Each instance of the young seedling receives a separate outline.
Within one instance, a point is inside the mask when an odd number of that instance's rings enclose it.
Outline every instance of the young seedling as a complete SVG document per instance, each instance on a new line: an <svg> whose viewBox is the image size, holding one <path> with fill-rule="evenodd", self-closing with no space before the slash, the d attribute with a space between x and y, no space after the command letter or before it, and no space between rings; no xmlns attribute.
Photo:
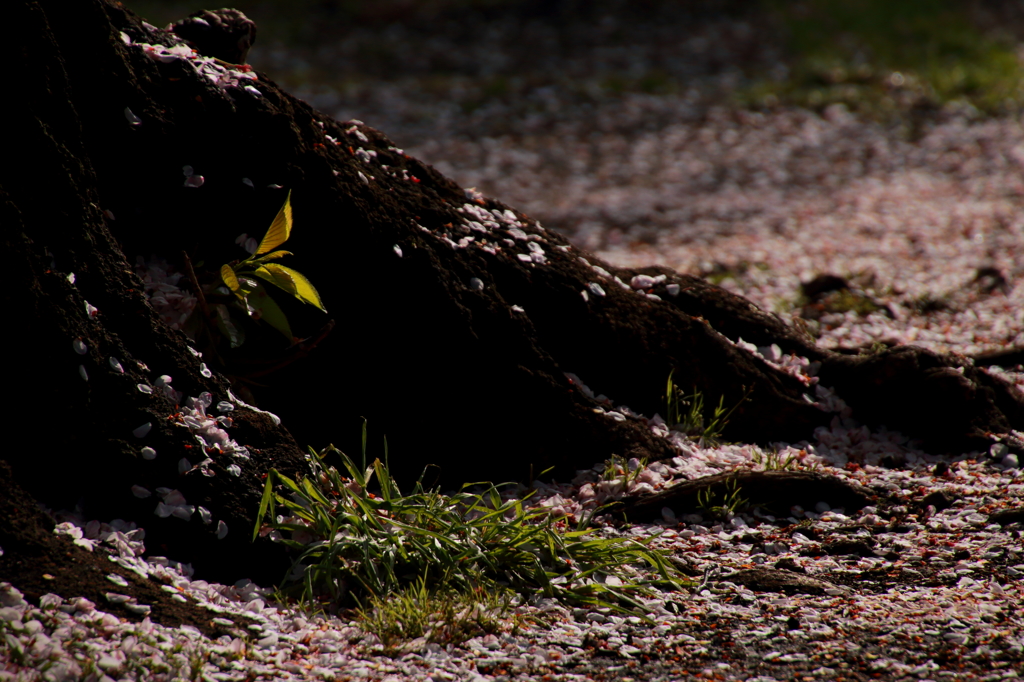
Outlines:
<svg viewBox="0 0 1024 682"><path fill-rule="evenodd" d="M293 269L275 262L292 253L287 250L275 250L290 238L292 227L291 191L256 250L249 258L223 265L220 270L220 276L223 282L236 297L241 307L250 315L265 321L291 341L293 337L289 322L283 311L267 292L263 282L268 283L292 295L299 300L326 312L318 292L305 276ZM225 329L226 335L231 338L233 347L240 344L229 329Z"/></svg>

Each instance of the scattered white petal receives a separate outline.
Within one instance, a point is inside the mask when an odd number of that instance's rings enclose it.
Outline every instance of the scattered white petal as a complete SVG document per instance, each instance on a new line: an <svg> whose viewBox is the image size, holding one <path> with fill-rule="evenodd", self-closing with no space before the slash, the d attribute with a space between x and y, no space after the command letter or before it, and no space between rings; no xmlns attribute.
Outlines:
<svg viewBox="0 0 1024 682"><path fill-rule="evenodd" d="M132 112L130 108L126 107L124 110L124 114L126 119L131 125L136 126L141 125L142 121L137 115Z"/></svg>
<svg viewBox="0 0 1024 682"><path fill-rule="evenodd" d="M129 596L121 594L111 593L108 592L104 595L107 600L113 604L124 604L128 602L133 598Z"/></svg>
<svg viewBox="0 0 1024 682"><path fill-rule="evenodd" d="M212 515L209 510L202 506L198 506L197 510L199 513L203 523L209 525L212 521Z"/></svg>
<svg viewBox="0 0 1024 682"><path fill-rule="evenodd" d="M252 180L246 177L242 179L242 183L250 187L250 188L254 188L254 184Z"/></svg>
<svg viewBox="0 0 1024 682"><path fill-rule="evenodd" d="M232 464L225 468L229 473L238 478L241 474L241 468L236 464Z"/></svg>
<svg viewBox="0 0 1024 682"><path fill-rule="evenodd" d="M83 365L79 365L79 366L78 370L80 375L83 380L88 381L88 375L86 369Z"/></svg>
<svg viewBox="0 0 1024 682"><path fill-rule="evenodd" d="M212 378L212 371L207 367L205 363L201 363L200 368L200 373L203 377L208 378Z"/></svg>
<svg viewBox="0 0 1024 682"><path fill-rule="evenodd" d="M164 502L173 506L182 505L186 503L186 500L184 496L179 490L175 489L168 490L165 488L158 488L158 494L162 490L167 491L162 494Z"/></svg>
<svg viewBox="0 0 1024 682"><path fill-rule="evenodd" d="M78 354L83 355L87 353L88 349L87 345L79 338L73 340L73 347L74 351Z"/></svg>
<svg viewBox="0 0 1024 682"><path fill-rule="evenodd" d="M634 289L648 289L655 285L655 279L650 276L641 274L633 277L630 282L630 286Z"/></svg>
<svg viewBox="0 0 1024 682"><path fill-rule="evenodd" d="M666 285L666 290L669 295L675 297L680 293L681 288L679 284L673 283Z"/></svg>
<svg viewBox="0 0 1024 682"><path fill-rule="evenodd" d="M512 307L511 305L511 310L515 312L525 312L523 308L521 306L517 305L513 305Z"/></svg>
<svg viewBox="0 0 1024 682"><path fill-rule="evenodd" d="M114 357L109 357L108 361L110 365L113 370L119 373L124 373L124 370L118 359Z"/></svg>
<svg viewBox="0 0 1024 682"><path fill-rule="evenodd" d="M253 95L257 97L262 97L262 93L255 87L250 85L246 85L243 89Z"/></svg>
<svg viewBox="0 0 1024 682"><path fill-rule="evenodd" d="M393 249L395 253L399 258L403 258L403 252L401 248L398 244L393 245Z"/></svg>
<svg viewBox="0 0 1024 682"><path fill-rule="evenodd" d="M219 520L217 526L217 535L218 539L222 539L227 536L228 530L228 526L223 520Z"/></svg>
<svg viewBox="0 0 1024 682"><path fill-rule="evenodd" d="M153 388L146 384L138 384L137 389L141 392L148 395L153 393Z"/></svg>
<svg viewBox="0 0 1024 682"><path fill-rule="evenodd" d="M601 285L595 282L591 282L586 285L592 294L593 293L595 296L602 297L606 296L606 292Z"/></svg>
<svg viewBox="0 0 1024 682"><path fill-rule="evenodd" d="M186 473L192 469L192 465L187 458L181 458L178 463L177 467L179 475Z"/></svg>
<svg viewBox="0 0 1024 682"><path fill-rule="evenodd" d="M200 175L191 175L186 178L183 184L184 187L189 188L198 188L202 186L205 181L204 176Z"/></svg>
<svg viewBox="0 0 1024 682"><path fill-rule="evenodd" d="M145 499L151 496L152 492L145 488L134 484L131 488L133 495L137 498L141 499Z"/></svg>
<svg viewBox="0 0 1024 682"><path fill-rule="evenodd" d="M98 314L98 309L90 304L87 300L85 303L85 308L87 315L91 318L95 318Z"/></svg>
<svg viewBox="0 0 1024 682"><path fill-rule="evenodd" d="M156 450L148 446L141 449L140 453L142 458L146 460L152 460L156 458L157 454Z"/></svg>
<svg viewBox="0 0 1024 682"><path fill-rule="evenodd" d="M482 291L484 288L484 284L482 280L478 278L474 277L469 280L469 286L471 290L478 291Z"/></svg>
<svg viewBox="0 0 1024 682"><path fill-rule="evenodd" d="M127 580L120 575L115 573L111 573L106 576L109 581L121 587L127 587L129 584Z"/></svg>
<svg viewBox="0 0 1024 682"><path fill-rule="evenodd" d="M75 284L76 278L75 274L72 272L67 275L67 279L69 283L74 284Z"/></svg>
<svg viewBox="0 0 1024 682"><path fill-rule="evenodd" d="M152 422L147 422L133 430L133 435L138 438L142 438L146 436L150 431L152 427Z"/></svg>
<svg viewBox="0 0 1024 682"><path fill-rule="evenodd" d="M177 518L187 521L190 519L195 510L195 507L191 505L179 505L172 508L171 515Z"/></svg>

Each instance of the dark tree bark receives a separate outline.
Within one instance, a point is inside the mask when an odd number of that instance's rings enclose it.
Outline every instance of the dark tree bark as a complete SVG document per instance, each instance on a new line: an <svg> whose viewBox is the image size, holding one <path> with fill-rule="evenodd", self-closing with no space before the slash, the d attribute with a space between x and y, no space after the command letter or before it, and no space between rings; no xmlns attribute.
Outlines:
<svg viewBox="0 0 1024 682"><path fill-rule="evenodd" d="M804 385L734 345L729 338L769 344L822 361L822 382L835 387L863 420L905 430L945 449L985 447L991 436L1024 426L1021 395L984 372L918 349L900 348L868 357L825 352L747 301L705 282L667 271L653 298L623 286L635 272L614 269L494 200L473 201L455 183L395 147L383 134L363 125L333 121L281 90L266 75L223 89L182 60L162 62L147 55L139 43L175 45L176 36L147 30L128 10L103 0L63 3L21 0L8 8L0 33L14 60L0 117L6 132L0 169L0 216L6 268L4 356L8 362L8 444L3 453L19 483L37 499L60 508L80 503L90 518L130 517L146 527L151 549L187 561L202 554L208 576L278 579L279 567L265 546L248 542L264 473L272 466L291 474L302 469L304 447L337 443L354 452L363 416L373 431L371 455L382 454L379 435L387 434L391 466L408 482L434 463L439 482L525 479L542 474L562 479L613 454L657 459L675 454L641 419L612 420L565 375L572 372L596 392L645 415L661 411L666 377L729 405L749 394L730 419L725 438L750 442L799 441L831 417L803 399ZM207 282L220 264L239 257L236 235L261 236L284 199L291 189L295 220L292 264L316 284L330 315L283 301L298 336L314 336L330 318L337 326L309 355L271 374L263 371L291 353L272 331L254 329L238 352L194 357L184 334L168 328L148 305L133 267L137 255L159 254L183 268L183 251ZM280 427L262 412L239 408L229 434L254 452L237 477L227 472L230 459L213 457L212 476L178 473L178 462L196 443L189 431L172 424L177 407L167 398L136 389L164 374L188 397L207 391L222 401L231 385L283 419ZM131 486L176 488L231 529L223 540L196 515L188 521L153 517L154 499L135 499ZM206 179L200 188L182 186L186 164ZM144 444L160 453L153 462L137 457ZM145 421L154 428L143 440L132 434ZM84 356L71 349L77 338L89 348ZM117 357L125 372L113 370L108 358ZM100 312L87 315L86 300Z"/></svg>
<svg viewBox="0 0 1024 682"><path fill-rule="evenodd" d="M866 487L826 474L804 471L769 470L765 471L739 471L722 473L681 482L654 493L629 498L611 505L609 512L635 522L648 522L662 518L662 509L668 507L677 515L699 511L702 494L708 496L709 504L720 504L733 492L742 500L742 508L759 507L772 514L787 516L791 506L798 505L811 509L820 501L828 501L832 507L845 509L848 514L858 511L876 499L875 493Z"/></svg>

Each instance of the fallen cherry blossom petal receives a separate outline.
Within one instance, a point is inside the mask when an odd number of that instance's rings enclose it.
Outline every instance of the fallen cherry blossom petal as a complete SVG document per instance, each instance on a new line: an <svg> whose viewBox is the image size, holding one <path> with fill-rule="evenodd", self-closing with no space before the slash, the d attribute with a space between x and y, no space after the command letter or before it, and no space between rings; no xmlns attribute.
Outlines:
<svg viewBox="0 0 1024 682"><path fill-rule="evenodd" d="M129 585L128 581L124 579L121 575L114 573L110 573L106 577L109 581L121 587L126 587Z"/></svg>
<svg viewBox="0 0 1024 682"><path fill-rule="evenodd" d="M172 508L171 515L177 518L187 521L190 519L195 510L195 507L191 505L179 505Z"/></svg>

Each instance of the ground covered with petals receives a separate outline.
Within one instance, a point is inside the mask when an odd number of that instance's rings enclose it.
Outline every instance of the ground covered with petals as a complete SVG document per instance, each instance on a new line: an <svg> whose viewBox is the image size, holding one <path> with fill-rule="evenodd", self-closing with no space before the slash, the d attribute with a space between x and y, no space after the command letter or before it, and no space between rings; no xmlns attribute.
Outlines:
<svg viewBox="0 0 1024 682"><path fill-rule="evenodd" d="M418 638L388 647L351 617L307 613L275 600L272 587L243 580L229 586L194 578L193 568L146 545L145 529L113 518L88 519L71 509L39 511L0 468L2 527L0 531L0 679L197 679L666 680L693 677L727 680L995 680L1016 678L1024 665L1024 477L1017 455L996 446L988 452L931 452L899 432L864 426L836 393L817 382L812 361L743 342L738 347L795 375L833 419L808 441L762 445L703 442L605 398L609 419L641 419L678 454L662 461L597 462L568 483L513 490L560 518L579 519L607 502L662 492L681 482L736 471L816 472L867 488L872 498L856 508L827 496L776 510L746 492L665 505L650 523L602 512L595 518L604 536L646 538L673 555L686 589L646 599L638 612L575 608L539 597L517 605L504 628L455 645ZM460 182L522 209L618 267L663 265L713 281L775 313L824 347L866 353L888 345L914 344L970 357L1024 387L1019 358L1009 353L1024 345L1022 262L1024 257L1024 133L1016 118L984 119L952 107L915 135L835 109L742 111L709 101L737 77L723 66L756 46L749 23L718 20L698 26L682 48L695 55L694 92L630 92L607 99L540 86L532 91L526 116L501 96L471 110L432 105L445 116L411 116L423 103L423 89L336 90L314 82L306 95L327 114L361 118L395 139L426 140L406 149ZM194 399L188 431L222 443L246 467L248 456L206 412L210 396L176 396ZM177 279L150 272L149 285L172 324L195 305L176 290ZM646 63L658 42L645 49L585 52L573 65ZM197 513L166 489L132 491L167 513ZM310 57L280 48L273 57L283 67ZM488 54L487 33L480 32L465 53ZM810 286L821 276L834 276L832 289Z"/></svg>

